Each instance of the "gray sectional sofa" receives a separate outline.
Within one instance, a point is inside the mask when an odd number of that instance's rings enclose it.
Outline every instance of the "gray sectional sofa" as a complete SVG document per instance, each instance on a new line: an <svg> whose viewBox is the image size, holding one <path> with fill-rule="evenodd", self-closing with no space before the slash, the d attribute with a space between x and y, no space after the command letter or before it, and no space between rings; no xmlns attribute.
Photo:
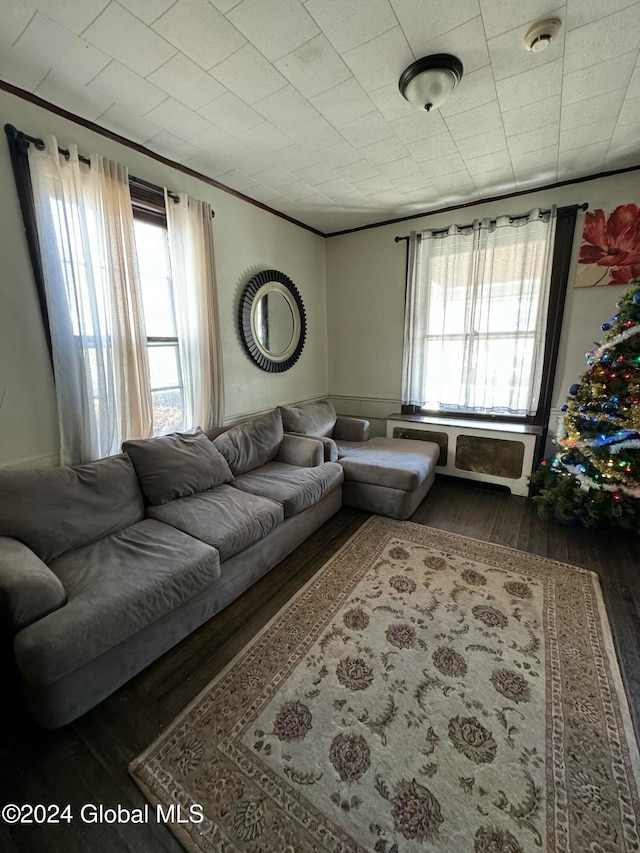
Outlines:
<svg viewBox="0 0 640 853"><path fill-rule="evenodd" d="M58 727L80 716L233 600L295 548L341 507L342 466L324 459L321 442L299 436L283 435L281 416L277 411L225 431L212 441L201 432L124 443L123 454L72 468L0 471L0 614L5 630L13 634L13 650L28 709L37 722L48 727Z"/></svg>
<svg viewBox="0 0 640 853"><path fill-rule="evenodd" d="M338 461L344 470L343 503L374 513L404 520L413 514L432 486L435 478L435 468L440 452L439 446L432 442L379 437L369 438L369 421L362 419L337 415L331 400L326 399L293 406L279 407L285 432L317 438L323 442L326 460Z"/></svg>

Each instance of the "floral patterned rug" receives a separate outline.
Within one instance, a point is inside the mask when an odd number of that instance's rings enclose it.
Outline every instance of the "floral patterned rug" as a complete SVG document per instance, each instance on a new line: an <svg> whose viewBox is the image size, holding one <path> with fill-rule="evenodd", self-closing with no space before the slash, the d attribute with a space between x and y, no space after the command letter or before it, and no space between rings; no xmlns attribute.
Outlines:
<svg viewBox="0 0 640 853"><path fill-rule="evenodd" d="M640 762L596 574L540 557L413 524L373 516L129 770L152 803L181 805L183 816L194 803L203 807L204 820L171 827L187 850L271 853L325 851L523 853L546 851L613 853L640 850L638 782Z"/></svg>

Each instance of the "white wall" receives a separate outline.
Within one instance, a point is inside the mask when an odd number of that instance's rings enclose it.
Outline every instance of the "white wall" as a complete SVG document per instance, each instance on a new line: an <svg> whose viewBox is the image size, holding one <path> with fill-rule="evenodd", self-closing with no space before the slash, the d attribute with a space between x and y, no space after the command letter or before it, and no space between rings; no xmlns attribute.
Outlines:
<svg viewBox="0 0 640 853"><path fill-rule="evenodd" d="M214 230L218 292L222 324L226 402L226 423L284 403L326 395L328 389L325 269L325 240L276 216L21 99L0 90L0 111L3 125L8 122L32 136L55 135L61 145L76 141L82 153L98 152L125 163L133 175L210 202L215 211ZM0 466L56 464L58 445L54 389L6 142L0 144L0 190L2 201L0 238ZM241 292L251 275L265 268L279 269L296 283L305 305L308 323L306 344L298 363L283 374L269 374L256 367L243 351L237 327L238 304Z"/></svg>
<svg viewBox="0 0 640 853"><path fill-rule="evenodd" d="M400 410L406 242L394 243L395 236L426 228L440 227L456 222L462 224L481 217L520 213L536 207L560 206L588 202L591 208L610 209L620 204L639 201L640 195L640 170L619 175L525 195L517 198L489 203L334 237L327 239L327 277L329 364L329 390L338 410L345 414L360 414L375 419L373 425L378 433L384 432L382 419L394 411ZM603 335L599 325L615 314L615 303L625 288L617 286L574 288L573 283L581 238L583 215L579 214L553 394L553 407L561 406L566 400L568 387L586 370L585 352Z"/></svg>

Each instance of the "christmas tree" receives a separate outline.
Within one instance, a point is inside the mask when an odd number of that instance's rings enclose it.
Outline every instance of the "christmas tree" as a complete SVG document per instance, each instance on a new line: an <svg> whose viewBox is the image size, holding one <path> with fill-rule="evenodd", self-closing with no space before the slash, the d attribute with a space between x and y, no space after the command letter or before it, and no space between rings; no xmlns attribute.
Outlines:
<svg viewBox="0 0 640 853"><path fill-rule="evenodd" d="M602 342L586 355L589 367L579 382L570 387L568 402L562 408L565 414L555 438L560 450L552 460L544 461L530 479L537 493L534 498L543 516L548 510L561 522L577 521L588 527L604 524L640 531L640 278L635 278L617 305L617 314L601 326L605 334Z"/></svg>

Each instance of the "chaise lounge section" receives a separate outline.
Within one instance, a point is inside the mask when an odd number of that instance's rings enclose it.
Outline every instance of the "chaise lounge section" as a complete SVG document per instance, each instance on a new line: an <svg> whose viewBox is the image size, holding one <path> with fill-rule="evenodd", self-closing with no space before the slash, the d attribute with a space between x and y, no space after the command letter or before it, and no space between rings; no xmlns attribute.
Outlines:
<svg viewBox="0 0 640 853"><path fill-rule="evenodd" d="M348 505L374 513L401 519L410 517L427 494L435 479L435 467L440 451L439 446L432 442L377 437L369 438L369 421L362 419L337 415L331 400L326 399L294 406L280 407L284 430L288 433L318 438L324 444L325 460L338 460L344 472L343 502Z"/></svg>

